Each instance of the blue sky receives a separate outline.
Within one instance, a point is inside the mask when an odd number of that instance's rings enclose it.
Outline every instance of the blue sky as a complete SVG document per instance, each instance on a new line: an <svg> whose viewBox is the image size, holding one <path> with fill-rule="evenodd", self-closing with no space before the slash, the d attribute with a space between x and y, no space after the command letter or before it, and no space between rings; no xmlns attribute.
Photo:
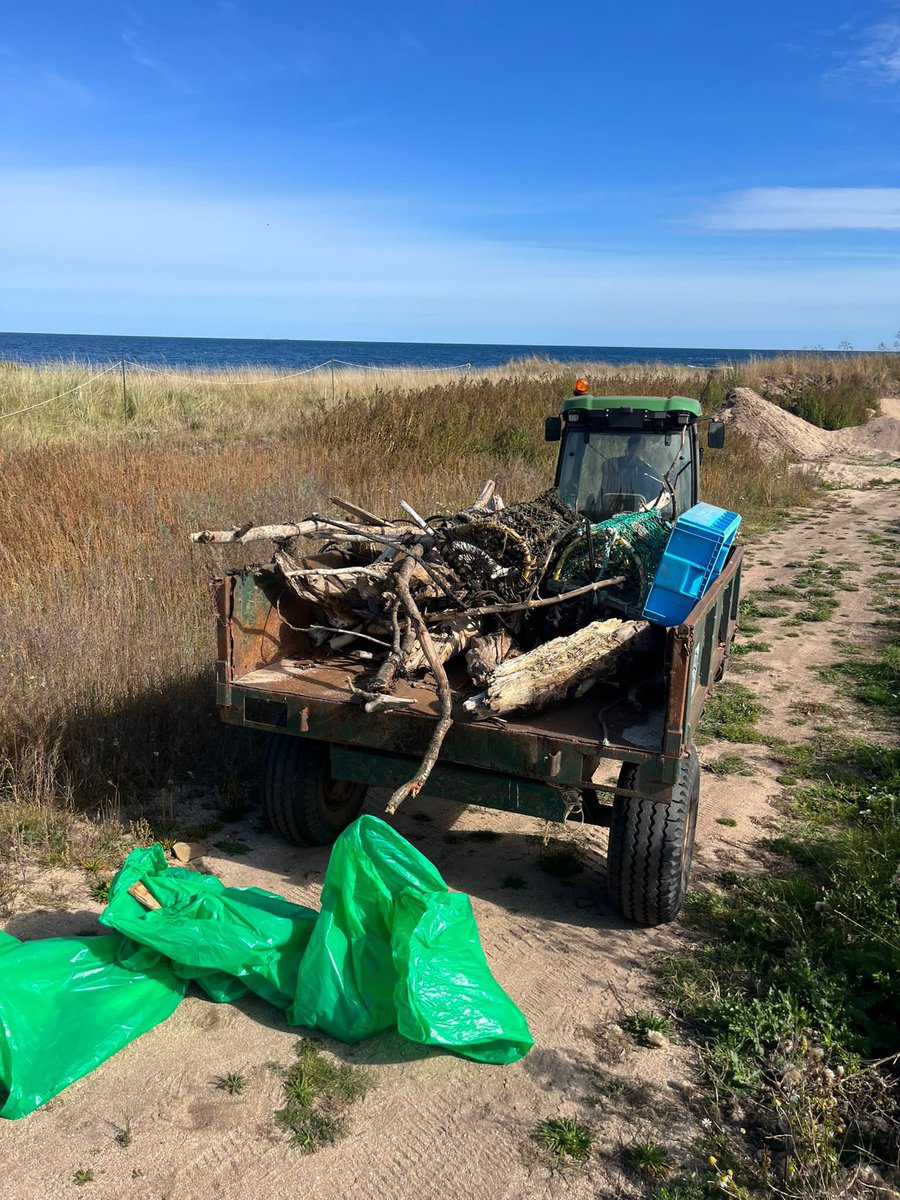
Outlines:
<svg viewBox="0 0 900 1200"><path fill-rule="evenodd" d="M690 2L528 4L493 0L421 0L417 3L193 1L78 5L47 0L42 5L6 5L0 32L0 327L5 330L224 336L693 346L874 346L900 329L900 1L758 0L754 5Z"/></svg>

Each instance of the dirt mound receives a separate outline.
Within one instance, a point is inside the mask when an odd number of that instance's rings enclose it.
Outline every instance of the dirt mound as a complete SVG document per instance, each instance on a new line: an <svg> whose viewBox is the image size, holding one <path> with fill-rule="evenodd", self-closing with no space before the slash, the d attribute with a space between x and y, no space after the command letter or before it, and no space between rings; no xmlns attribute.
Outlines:
<svg viewBox="0 0 900 1200"><path fill-rule="evenodd" d="M820 459L831 454L834 448L834 435L813 425L760 396L750 388L738 387L731 392L714 416L726 422L729 427L753 441L767 458L787 457L796 460Z"/></svg>
<svg viewBox="0 0 900 1200"><path fill-rule="evenodd" d="M900 455L900 398L887 398L880 401L881 415L874 417L866 424L837 431L833 436L840 450L855 453L879 453L893 456Z"/></svg>
<svg viewBox="0 0 900 1200"><path fill-rule="evenodd" d="M890 460L900 455L900 399L888 398L880 401L881 415L874 417L865 424L834 431L823 430L762 397L749 388L740 387L733 390L715 415L736 431L752 440L767 458L786 457L796 461L822 460L844 454Z"/></svg>

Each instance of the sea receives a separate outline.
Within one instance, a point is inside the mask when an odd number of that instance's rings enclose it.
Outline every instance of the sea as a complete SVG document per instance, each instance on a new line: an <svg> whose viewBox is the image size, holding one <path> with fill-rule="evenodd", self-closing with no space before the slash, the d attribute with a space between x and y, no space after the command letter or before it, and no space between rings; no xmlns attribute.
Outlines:
<svg viewBox="0 0 900 1200"><path fill-rule="evenodd" d="M0 361L33 365L74 362L86 365L104 365L124 359L140 365L208 369L251 367L294 370L330 364L379 368L404 367L432 368L501 366L513 359L533 356L567 362L600 361L616 365L632 363L660 363L705 367L771 357L786 351L772 349L562 345L336 341L20 333L0 333Z"/></svg>

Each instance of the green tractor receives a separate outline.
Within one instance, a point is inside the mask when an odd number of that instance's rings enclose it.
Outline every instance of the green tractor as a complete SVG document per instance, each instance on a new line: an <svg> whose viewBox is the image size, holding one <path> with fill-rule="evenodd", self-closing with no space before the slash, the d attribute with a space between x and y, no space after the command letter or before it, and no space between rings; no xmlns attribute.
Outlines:
<svg viewBox="0 0 900 1200"><path fill-rule="evenodd" d="M702 417L699 401L686 397L596 396L589 393L586 381L577 380L574 394L564 401L561 416L547 417L545 431L546 441L561 441L555 481L563 499L594 523L624 512L655 511L661 518L673 520L698 502L700 450L698 424L708 421L707 446L715 450L724 445L724 423Z"/></svg>

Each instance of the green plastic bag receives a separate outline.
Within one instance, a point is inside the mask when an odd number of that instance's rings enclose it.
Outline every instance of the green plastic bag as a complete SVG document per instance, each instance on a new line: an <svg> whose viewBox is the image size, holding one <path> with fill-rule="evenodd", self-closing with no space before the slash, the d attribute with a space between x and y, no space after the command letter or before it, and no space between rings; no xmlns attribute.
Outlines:
<svg viewBox="0 0 900 1200"><path fill-rule="evenodd" d="M508 1063L524 1055L533 1044L524 1016L493 978L483 954L468 896L450 891L433 865L393 829L375 817L365 815L346 829L335 843L325 876L320 914L258 888L227 888L215 877L168 865L161 845L133 850L110 886L109 904L99 920L115 931L108 936L27 942L0 932L0 1116L22 1117L175 1011L190 981L195 981L216 1001L234 1001L249 990L286 1012L288 1021L351 1043L392 1028L416 1043L444 1047L481 1062ZM147 911L127 890L141 881L162 905Z"/></svg>
<svg viewBox="0 0 900 1200"><path fill-rule="evenodd" d="M8 934L0 934L0 1117L17 1118L26 1115L111 1056L135 1038L171 1016L188 987L157 954L135 947L116 935L47 939L20 943Z"/></svg>
<svg viewBox="0 0 900 1200"><path fill-rule="evenodd" d="M534 1044L523 1015L493 977L483 954L468 895L451 894L436 868L404 838L380 819L365 815L348 827L335 843L323 885L321 912L302 962L295 1002L287 1014L291 1023L319 1029L340 1040L354 1042L391 1027L417 1043L445 1047L479 1061L507 1064L523 1056Z"/></svg>
<svg viewBox="0 0 900 1200"><path fill-rule="evenodd" d="M235 1001L249 990L281 1009L286 1009L292 1000L302 956L317 918L315 911L258 888L227 888L217 877L182 868L170 868L160 844L132 852L110 886L108 904L99 921L160 954L182 979L196 981L214 1001ZM127 892L135 882L142 882L163 906L160 910L147 910Z"/></svg>

